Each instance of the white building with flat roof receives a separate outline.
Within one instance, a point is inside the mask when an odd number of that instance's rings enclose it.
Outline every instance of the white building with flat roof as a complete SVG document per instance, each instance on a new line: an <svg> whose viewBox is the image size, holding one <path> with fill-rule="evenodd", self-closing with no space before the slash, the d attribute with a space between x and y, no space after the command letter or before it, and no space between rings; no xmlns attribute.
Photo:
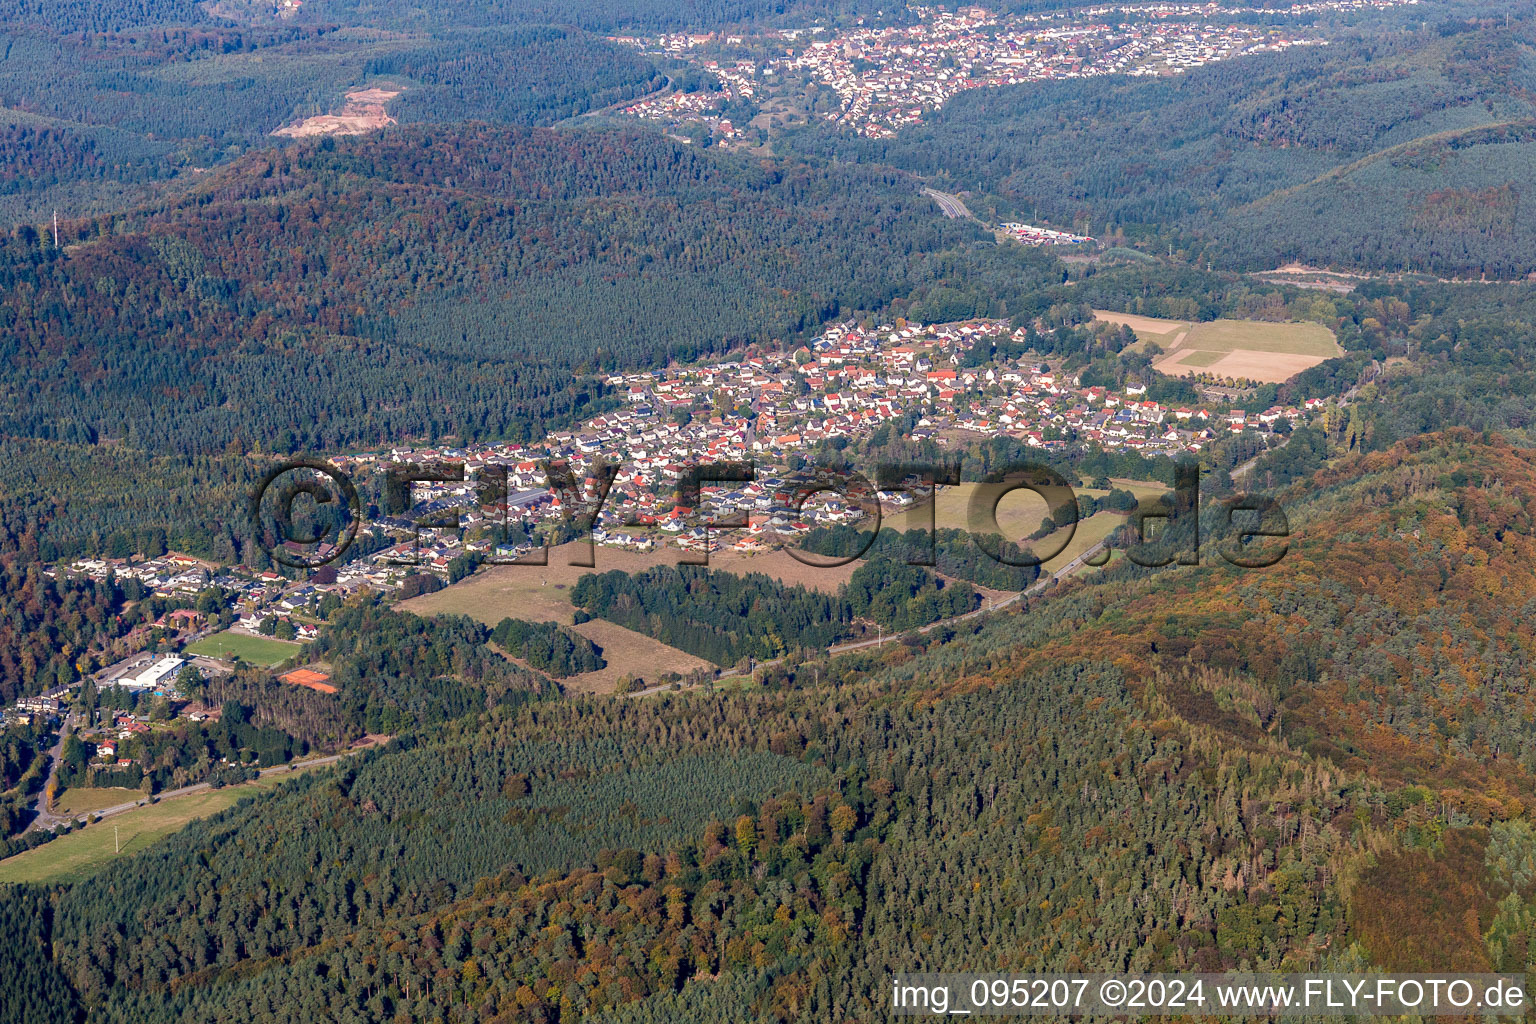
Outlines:
<svg viewBox="0 0 1536 1024"><path fill-rule="evenodd" d="M151 690L167 687L174 682L174 676L187 661L179 656L166 656L158 659L134 676L124 676L118 683L126 688L137 690Z"/></svg>

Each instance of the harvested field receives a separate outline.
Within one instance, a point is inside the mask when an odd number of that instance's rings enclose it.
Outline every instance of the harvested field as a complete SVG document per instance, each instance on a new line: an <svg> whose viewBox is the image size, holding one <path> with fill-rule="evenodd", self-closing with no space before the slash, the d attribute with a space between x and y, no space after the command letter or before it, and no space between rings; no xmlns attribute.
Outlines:
<svg viewBox="0 0 1536 1024"><path fill-rule="evenodd" d="M1283 353L1238 351L1228 354L1208 367L1206 371L1220 378L1249 379L1264 382L1282 382L1324 361L1323 357Z"/></svg>
<svg viewBox="0 0 1536 1024"><path fill-rule="evenodd" d="M400 603L401 609L420 615L449 613L464 614L493 626L507 615L529 621L552 621L567 625L573 622L568 590L585 574L618 570L633 573L657 566L679 564L680 551L670 546L647 554L597 545L594 558L595 567L570 566L568 562L574 554L584 553L582 544L573 542L551 549L548 566L492 566L440 591ZM782 549L756 554L723 551L710 554L709 567L739 574L759 572L789 585L800 585L830 593L848 580L856 565L828 569L803 564Z"/></svg>
<svg viewBox="0 0 1536 1024"><path fill-rule="evenodd" d="M1132 314L1128 314L1102 310L1093 310L1096 320L1117 325L1129 326L1139 336L1144 334L1165 335L1189 326L1188 322L1161 319Z"/></svg>
<svg viewBox="0 0 1536 1024"><path fill-rule="evenodd" d="M711 555L710 566L738 574L761 573L787 585L798 585L821 592L833 593L850 578L858 566L857 562L835 567L822 567L804 564L786 551L779 550L749 555L733 552L718 552Z"/></svg>
<svg viewBox="0 0 1536 1024"><path fill-rule="evenodd" d="M1343 354L1331 331L1319 324L1307 322L1272 322L1224 319L1193 324L1096 310L1096 318L1104 322L1131 326L1141 343L1157 343L1166 353L1154 364L1157 371L1173 376L1207 375L1221 379L1282 382L1325 360Z"/></svg>
<svg viewBox="0 0 1536 1024"><path fill-rule="evenodd" d="M450 613L467 615L491 626L508 616L531 621L552 621L570 626L573 612L568 591L584 574L614 570L638 572L654 565L676 563L675 549L649 555L597 545L594 568L568 565L572 555L584 554L585 544L573 542L551 549L548 566L510 565L486 567L470 577L439 591L400 603L401 609L420 615Z"/></svg>

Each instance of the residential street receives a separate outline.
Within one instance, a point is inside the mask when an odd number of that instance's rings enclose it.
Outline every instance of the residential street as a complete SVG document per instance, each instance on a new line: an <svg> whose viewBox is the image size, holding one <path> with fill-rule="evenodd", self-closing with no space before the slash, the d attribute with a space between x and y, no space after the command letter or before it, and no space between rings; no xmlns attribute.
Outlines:
<svg viewBox="0 0 1536 1024"><path fill-rule="evenodd" d="M74 725L73 716L66 714L57 741L49 753L50 763L48 777L38 794L34 805L35 817L26 832L39 828L50 828L67 819L52 814L47 808L48 796L55 783L60 763L63 744L73 730Z"/></svg>

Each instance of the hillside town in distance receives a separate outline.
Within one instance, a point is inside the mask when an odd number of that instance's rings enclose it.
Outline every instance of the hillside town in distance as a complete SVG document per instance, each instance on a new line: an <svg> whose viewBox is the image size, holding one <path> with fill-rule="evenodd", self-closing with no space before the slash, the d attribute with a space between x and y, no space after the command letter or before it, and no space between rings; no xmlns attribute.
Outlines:
<svg viewBox="0 0 1536 1024"><path fill-rule="evenodd" d="M1261 9L1240 4L1175 2L1106 4L1067 11L1002 16L978 5L951 10L911 5L912 24L837 31L818 26L750 36L706 33L619 38L648 54L682 60L714 79L714 89L666 90L623 107L622 114L678 128L702 124L720 145L733 145L748 135L748 127L729 111L733 104L750 103L768 113L752 119L760 128L789 95L814 85L817 97L807 114L869 138L888 138L966 90L1078 78L1175 74L1246 55L1327 43L1317 32L1285 20L1413 5L1420 0L1317 0ZM1258 13L1276 21L1273 27L1251 20Z"/></svg>

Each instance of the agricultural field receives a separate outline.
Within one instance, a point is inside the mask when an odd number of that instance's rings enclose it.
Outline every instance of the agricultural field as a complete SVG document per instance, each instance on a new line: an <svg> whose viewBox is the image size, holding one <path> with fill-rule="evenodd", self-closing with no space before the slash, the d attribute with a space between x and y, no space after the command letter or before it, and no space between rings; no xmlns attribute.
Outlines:
<svg viewBox="0 0 1536 1024"><path fill-rule="evenodd" d="M265 666L277 665L291 657L301 649L301 644L231 631L226 631L202 639L187 646L185 653L227 661L237 657L250 664Z"/></svg>
<svg viewBox="0 0 1536 1024"><path fill-rule="evenodd" d="M617 570L634 573L660 565L678 565L681 552L671 547L644 554L624 549L596 546L595 567L568 565L572 555L584 554L582 543L573 542L551 549L548 566L492 566L442 590L400 603L400 609L417 615L464 614L492 626L508 615L528 621L552 621L569 626L574 619L568 591L585 574ZM728 551L711 553L709 566L737 573L759 572L785 583L833 592L849 579L855 566L828 568L806 565L782 550L751 554Z"/></svg>
<svg viewBox="0 0 1536 1024"><path fill-rule="evenodd" d="M797 585L827 593L834 593L850 579L857 566L857 562L834 566L804 563L782 548L754 554L744 554L736 552L715 552L710 557L710 566L734 573L761 573L789 586Z"/></svg>
<svg viewBox="0 0 1536 1024"><path fill-rule="evenodd" d="M1140 340L1145 341L1150 337L1161 344L1161 336L1166 336L1189 327L1189 322L1155 318L1104 310L1093 310L1096 320L1113 324L1130 326Z"/></svg>
<svg viewBox="0 0 1536 1024"><path fill-rule="evenodd" d="M568 690L591 693L612 692L620 678L633 674L653 683L667 672L683 675L711 666L702 659L600 618L574 626L574 608L568 595L577 581L587 573L617 570L637 572L659 565L677 564L681 553L670 547L647 553L596 546L593 567L569 565L572 556L586 555L583 544L573 542L551 549L548 566L492 566L442 590L400 603L400 609L417 615L462 614L492 626L509 616L531 622L550 621L569 626L601 647L607 667L561 681ZM849 580L859 563L827 567L806 564L781 549L754 554L726 551L711 554L710 567L733 573L759 572L788 585L799 585L832 593ZM997 507L998 524L1009 538L1022 539L1037 529L1046 511L1044 501L1027 491L1017 491L1006 495ZM1107 536L1125 517L1103 511L1079 523L1065 549L1045 563L1047 570L1058 569ZM939 490L935 518L938 528L966 529L969 503L977 485L969 483ZM881 529L901 531L922 528L927 524L919 511L910 510L884 518ZM1115 479L1111 484L1141 497L1164 494L1168 488L1155 482ZM987 600L1002 599L1005 593L979 588ZM1079 487L1080 493L1100 498L1109 492ZM1061 542L1048 537L1036 545L1043 551Z"/></svg>
<svg viewBox="0 0 1536 1024"><path fill-rule="evenodd" d="M490 566L442 590L401 602L399 609L419 615L462 614L492 626L509 616L529 621L551 621L570 626L574 610L569 599L569 590L585 574L615 570L638 572L655 565L676 562L676 551L646 554L598 545L595 549L595 567L569 565L572 556L585 555L585 543L573 542L550 549L547 566L523 565Z"/></svg>
<svg viewBox="0 0 1536 1024"><path fill-rule="evenodd" d="M1173 376L1209 375L1216 378L1262 382L1280 382L1343 352L1330 330L1311 322L1271 322L1227 319L1195 323L1095 310L1096 320L1131 327L1141 343L1155 343L1165 351L1154 365L1158 371Z"/></svg>

